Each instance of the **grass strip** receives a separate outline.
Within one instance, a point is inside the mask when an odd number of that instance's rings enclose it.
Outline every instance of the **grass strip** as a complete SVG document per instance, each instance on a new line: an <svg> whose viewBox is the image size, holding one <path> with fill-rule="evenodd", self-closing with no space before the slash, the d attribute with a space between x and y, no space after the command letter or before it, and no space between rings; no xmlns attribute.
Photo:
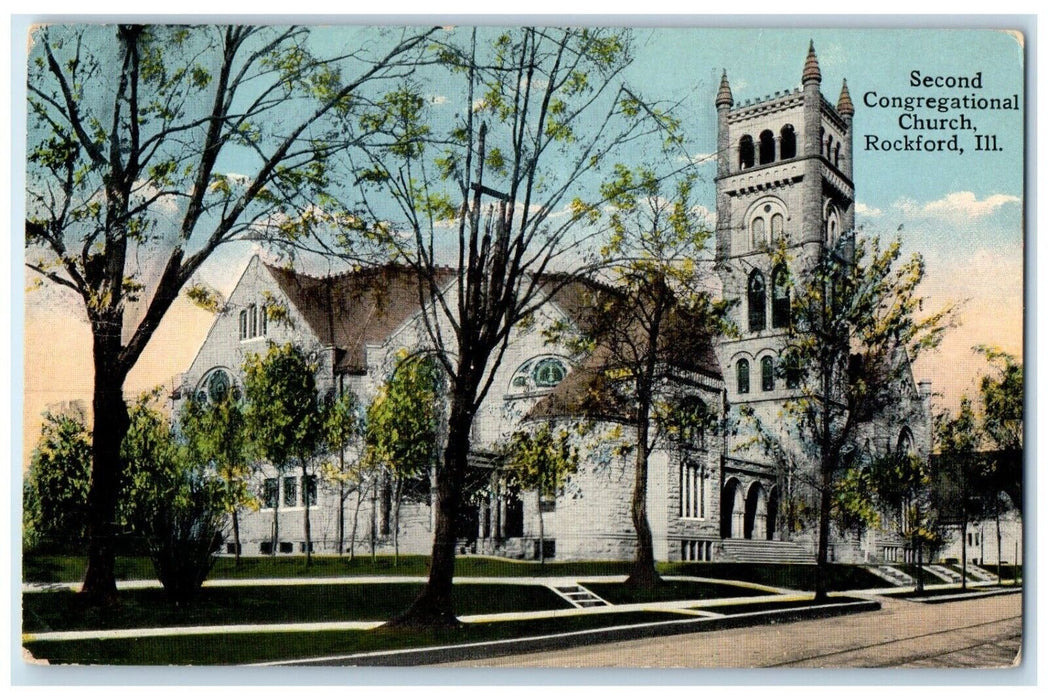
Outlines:
<svg viewBox="0 0 1048 700"><path fill-rule="evenodd" d="M23 595L23 629L27 632L81 630L130 629L136 628L205 625L286 623L363 620L368 621L388 619L407 608L421 589L422 584L317 584L293 586L253 586L205 588L192 604L177 606L167 601L161 589L121 590L117 605L106 608L85 607L74 593L67 591ZM459 615L560 609L571 608L570 604L544 586L508 584L456 584L453 590L453 603Z"/></svg>
<svg viewBox="0 0 1048 700"><path fill-rule="evenodd" d="M634 588L617 583L588 582L581 580L580 584L605 600L614 604L628 604L658 602L680 600L698 600L763 595L771 595L771 593L724 583L719 583L688 581L661 581L655 588Z"/></svg>
<svg viewBox="0 0 1048 700"><path fill-rule="evenodd" d="M195 635L102 640L48 641L34 642L24 645L35 658L59 664L152 665L234 665L272 661L309 658L488 641L655 622L693 618L668 612L630 612L572 616L521 621L464 624L454 630L415 632L395 631L382 628L366 631L296 632Z"/></svg>
<svg viewBox="0 0 1048 700"><path fill-rule="evenodd" d="M704 611L726 615L730 615L743 613L802 608L807 607L817 607L812 597L799 600L782 600L710 606L705 608L699 607L692 609L700 609ZM845 603L864 602L864 599L842 596L833 596L823 605L833 605Z"/></svg>

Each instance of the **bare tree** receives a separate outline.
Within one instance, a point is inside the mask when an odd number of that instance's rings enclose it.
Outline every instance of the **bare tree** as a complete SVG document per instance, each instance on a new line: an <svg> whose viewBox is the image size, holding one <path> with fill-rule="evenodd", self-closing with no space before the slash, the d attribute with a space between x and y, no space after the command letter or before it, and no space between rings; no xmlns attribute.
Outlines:
<svg viewBox="0 0 1048 700"><path fill-rule="evenodd" d="M295 27L79 25L35 29L29 60L29 119L26 264L39 278L75 293L91 326L94 379L88 565L81 593L97 601L115 596L114 555L115 515L123 466L119 449L129 424L123 384L176 297L219 246L232 240L262 237L293 240L310 234L321 221L315 203L331 203L327 159L353 141L345 135L358 106L358 95L368 83L408 75L430 31L407 31L389 38L378 52L360 50L339 56L315 56L307 29ZM214 307L218 302L201 287L190 286L190 297ZM336 221L346 215L334 209L323 214Z"/></svg>
<svg viewBox="0 0 1048 700"><path fill-rule="evenodd" d="M370 217L389 222L385 241L395 257L419 271L422 333L446 372L449 388L447 447L436 471L436 522L429 578L415 603L393 623L403 625L456 625L451 598L457 517L462 506L474 417L490 388L513 329L555 293L557 285L548 274L559 266L586 267L587 224L605 201L597 186L628 147L655 147L676 143L676 120L639 98L620 78L631 59L630 35L603 29L552 29L527 27L513 30L479 29L450 35L437 53L451 78L437 81L460 105L453 120L435 118L426 86L408 82L382 98L361 126L382 136L371 141L366 161L355 169Z"/></svg>

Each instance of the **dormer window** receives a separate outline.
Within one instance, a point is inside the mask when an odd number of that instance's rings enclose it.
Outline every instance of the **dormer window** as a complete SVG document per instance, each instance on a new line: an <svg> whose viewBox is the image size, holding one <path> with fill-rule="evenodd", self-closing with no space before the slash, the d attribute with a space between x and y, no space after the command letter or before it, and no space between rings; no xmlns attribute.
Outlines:
<svg viewBox="0 0 1048 700"><path fill-rule="evenodd" d="M509 390L510 393L526 393L534 391L551 389L559 384L565 377L568 371L567 365L562 359L552 356L547 356L530 360L521 365L511 378Z"/></svg>

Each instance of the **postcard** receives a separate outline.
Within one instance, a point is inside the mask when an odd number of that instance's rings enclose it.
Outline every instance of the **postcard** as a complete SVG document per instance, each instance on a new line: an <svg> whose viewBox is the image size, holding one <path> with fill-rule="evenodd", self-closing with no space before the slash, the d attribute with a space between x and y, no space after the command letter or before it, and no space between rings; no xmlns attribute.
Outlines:
<svg viewBox="0 0 1048 700"><path fill-rule="evenodd" d="M21 643L26 664L117 666L421 666L745 668L1015 668L1023 659L1023 428L1026 39L1020 28L469 26L326 25L60 24L33 25L27 38Z"/></svg>

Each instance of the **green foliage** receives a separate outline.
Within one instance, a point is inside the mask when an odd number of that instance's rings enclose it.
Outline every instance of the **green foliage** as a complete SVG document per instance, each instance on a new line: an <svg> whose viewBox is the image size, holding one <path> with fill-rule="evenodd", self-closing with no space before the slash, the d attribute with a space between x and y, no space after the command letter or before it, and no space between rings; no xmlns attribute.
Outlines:
<svg viewBox="0 0 1048 700"><path fill-rule="evenodd" d="M23 547L29 551L42 540L75 547L83 545L86 541L87 515L86 505L91 462L90 435L82 416L47 412L39 440L33 454L23 491Z"/></svg>
<svg viewBox="0 0 1048 700"><path fill-rule="evenodd" d="M265 355L250 354L244 365L247 406L244 413L244 421L256 453L271 463L279 470L286 470L293 461L312 457L321 445L323 437L323 414L317 400L316 369L301 349L291 344L280 346L271 345Z"/></svg>
<svg viewBox="0 0 1048 700"><path fill-rule="evenodd" d="M214 556L222 541L221 533L227 518L227 494L222 482L204 467L190 460L191 448L177 440L168 420L150 406L151 396L140 398L130 411L131 424L122 447L122 455L128 466L127 499L124 503L127 521L133 530L145 538L156 574L169 598L178 603L192 600L198 593L214 562Z"/></svg>
<svg viewBox="0 0 1048 700"><path fill-rule="evenodd" d="M572 435L566 430L555 431L551 423L542 423L535 431L516 431L501 450L504 472L510 483L524 490L536 490L544 497L555 497L578 468L579 458L578 450L572 443Z"/></svg>
<svg viewBox="0 0 1048 700"><path fill-rule="evenodd" d="M444 380L442 369L432 356L409 356L401 351L395 370L389 380L383 385L367 410L364 437L365 448L364 459L366 463L387 470L400 485L415 480L428 481L429 470L437 464L441 451L441 427Z"/></svg>
<svg viewBox="0 0 1048 700"><path fill-rule="evenodd" d="M991 365L995 373L982 377L979 384L982 414L982 428L986 436L997 450L1022 450L1023 446L1024 386L1023 365L1013 356L991 347L979 346L975 350L983 355Z"/></svg>
<svg viewBox="0 0 1048 700"><path fill-rule="evenodd" d="M246 428L243 406L231 391L223 400L200 402L194 397L186 403L179 417L179 428L185 444L186 457L191 465L211 469L218 479L216 494L226 512L233 513L242 508L258 509L259 503L247 485L252 471L250 455L250 440Z"/></svg>

